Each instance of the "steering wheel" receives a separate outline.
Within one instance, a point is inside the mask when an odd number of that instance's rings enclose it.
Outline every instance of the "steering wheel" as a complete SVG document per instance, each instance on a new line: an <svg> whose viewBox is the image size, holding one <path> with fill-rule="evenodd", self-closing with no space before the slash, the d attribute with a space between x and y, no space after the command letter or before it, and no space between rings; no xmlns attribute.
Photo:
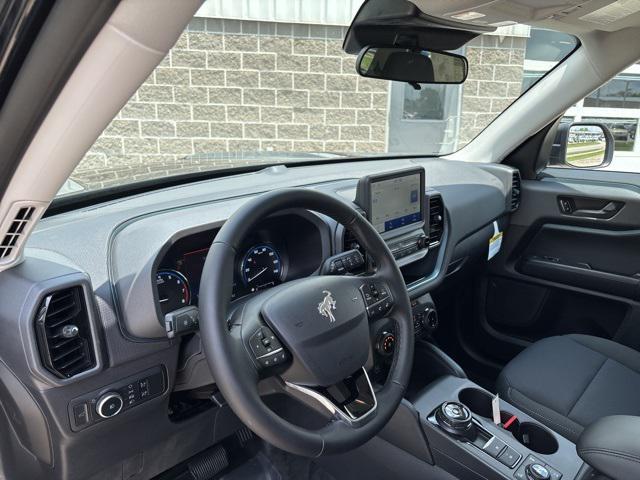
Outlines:
<svg viewBox="0 0 640 480"><path fill-rule="evenodd" d="M229 406L251 430L266 441L285 451L304 456L315 456L346 451L358 447L373 437L384 427L396 410L406 389L413 359L413 325L410 303L402 275L388 247L369 222L346 202L315 190L296 188L279 190L264 194L242 205L221 228L208 252L201 281L199 301L201 334L208 363L217 385ZM373 260L375 271L364 276L315 276L288 282L252 295L235 308L230 308L235 264L241 242L258 223L269 215L292 208L312 210L331 217L353 233ZM262 402L257 384L270 377L282 391L302 401L328 417L327 424L316 431L295 425L278 415ZM365 368L372 358L369 319L381 317L394 319L396 339L394 355L386 383L374 392Z"/></svg>

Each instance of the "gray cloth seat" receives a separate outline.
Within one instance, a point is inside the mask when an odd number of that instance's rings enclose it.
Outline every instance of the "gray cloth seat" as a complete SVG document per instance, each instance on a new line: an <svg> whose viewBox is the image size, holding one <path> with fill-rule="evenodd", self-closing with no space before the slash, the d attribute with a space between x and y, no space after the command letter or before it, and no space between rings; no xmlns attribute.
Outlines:
<svg viewBox="0 0 640 480"><path fill-rule="evenodd" d="M640 352L609 340L585 335L567 335L546 338L535 343L523 351L504 368L497 381L497 388L502 398L547 426L575 443L584 428L599 418L610 415L631 415L640 416Z"/></svg>

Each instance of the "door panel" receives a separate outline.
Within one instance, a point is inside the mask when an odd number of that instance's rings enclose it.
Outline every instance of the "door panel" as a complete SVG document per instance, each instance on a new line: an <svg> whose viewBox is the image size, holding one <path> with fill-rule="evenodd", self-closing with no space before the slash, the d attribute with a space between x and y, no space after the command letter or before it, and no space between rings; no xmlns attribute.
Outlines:
<svg viewBox="0 0 640 480"><path fill-rule="evenodd" d="M629 308L622 302L558 288L517 281L501 277L491 277L487 283L486 311L488 323L495 329L530 341L534 341L550 336L571 333L578 333L613 339Z"/></svg>
<svg viewBox="0 0 640 480"><path fill-rule="evenodd" d="M577 172L573 170L549 169L542 180L522 180L521 208L512 215L510 227L506 230L501 254L490 262L480 288L478 310L481 316L476 332L475 348L486 357L503 364L530 342L552 335L580 333L613 339L633 347L640 345L640 220L640 175L627 174L622 178L609 172ZM566 173L568 178L558 178Z"/></svg>

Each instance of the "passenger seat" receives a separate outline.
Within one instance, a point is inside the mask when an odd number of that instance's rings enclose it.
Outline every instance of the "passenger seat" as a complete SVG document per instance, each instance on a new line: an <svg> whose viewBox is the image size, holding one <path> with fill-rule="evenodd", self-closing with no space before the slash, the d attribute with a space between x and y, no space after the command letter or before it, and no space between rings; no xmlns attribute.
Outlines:
<svg viewBox="0 0 640 480"><path fill-rule="evenodd" d="M565 335L546 338L533 344L518 355L502 370L497 382L498 391L501 397L558 433L575 443L585 427L602 417L610 415L640 415L640 352L606 339L584 335Z"/></svg>

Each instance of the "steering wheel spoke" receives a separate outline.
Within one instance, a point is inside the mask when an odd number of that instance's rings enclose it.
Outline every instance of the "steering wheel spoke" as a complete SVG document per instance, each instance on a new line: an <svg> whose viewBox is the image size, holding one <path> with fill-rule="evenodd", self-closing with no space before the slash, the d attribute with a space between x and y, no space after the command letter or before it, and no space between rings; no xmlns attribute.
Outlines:
<svg viewBox="0 0 640 480"><path fill-rule="evenodd" d="M376 394L364 367L353 374L341 381L328 387L306 386L285 381L285 390L292 396L302 401L309 406L317 410L322 414L328 415L331 419L343 422L352 427L364 424L377 408L377 401Z"/></svg>

